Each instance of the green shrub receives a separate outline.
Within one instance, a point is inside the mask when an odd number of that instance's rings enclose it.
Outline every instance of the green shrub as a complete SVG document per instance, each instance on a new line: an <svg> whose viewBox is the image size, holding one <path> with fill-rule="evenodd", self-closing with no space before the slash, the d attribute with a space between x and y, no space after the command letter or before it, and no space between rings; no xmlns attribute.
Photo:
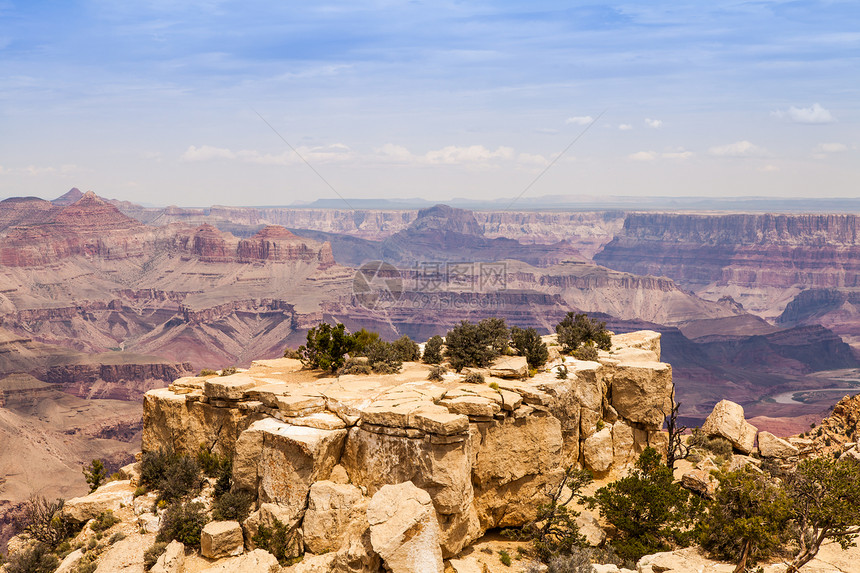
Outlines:
<svg viewBox="0 0 860 573"><path fill-rule="evenodd" d="M479 372L474 371L467 373L464 379L464 383L477 384L483 384L485 381L484 375Z"/></svg>
<svg viewBox="0 0 860 573"><path fill-rule="evenodd" d="M248 492L244 491L236 492L225 492L216 499L213 505L213 519L219 521L225 521L232 520L242 522L248 517L253 500L253 496Z"/></svg>
<svg viewBox="0 0 860 573"><path fill-rule="evenodd" d="M262 523L259 527L257 533L253 535L252 540L257 547L265 550L272 554L283 565L288 565L299 553L299 539L295 528L289 528L279 520L275 519L271 528Z"/></svg>
<svg viewBox="0 0 860 573"><path fill-rule="evenodd" d="M547 362L549 355L547 347L534 328L521 329L515 326L511 330L511 338L512 344L519 354L526 357L529 368L540 368Z"/></svg>
<svg viewBox="0 0 860 573"><path fill-rule="evenodd" d="M58 499L53 503L40 496L33 496L25 502L21 513L16 521L18 528L43 545L49 550L58 546L70 536L73 531L73 527L63 516L64 499Z"/></svg>
<svg viewBox="0 0 860 573"><path fill-rule="evenodd" d="M125 533L121 531L117 531L119 532L114 533L109 540L109 544L113 544L126 538L127 537Z"/></svg>
<svg viewBox="0 0 860 573"><path fill-rule="evenodd" d="M788 539L791 510L790 500L777 482L745 466L739 470L717 474L720 484L713 500L709 505L708 518L703 521L700 541L703 547L721 559L739 563L739 570L745 570L747 565L752 565L779 550Z"/></svg>
<svg viewBox="0 0 860 573"><path fill-rule="evenodd" d="M428 375L427 379L431 381L439 381L443 380L443 375L448 371L445 367L437 364L431 367Z"/></svg>
<svg viewBox="0 0 860 573"><path fill-rule="evenodd" d="M303 364L308 367L336 372L343 365L346 355L358 349L358 343L355 337L349 334L342 323L332 326L326 323L321 323L308 331L306 344L299 347L297 351Z"/></svg>
<svg viewBox="0 0 860 573"><path fill-rule="evenodd" d="M203 369L199 372L198 377L216 376L217 374L218 373L214 370L210 369Z"/></svg>
<svg viewBox="0 0 860 573"><path fill-rule="evenodd" d="M504 565L508 567L510 567L512 562L511 556L509 555L507 551L503 550L499 551L499 556L500 562Z"/></svg>
<svg viewBox="0 0 860 573"><path fill-rule="evenodd" d="M300 359L300 356L297 350L287 347L284 351L283 356L284 358L295 359Z"/></svg>
<svg viewBox="0 0 860 573"><path fill-rule="evenodd" d="M173 501L199 492L202 486L202 480L196 460L189 456L159 450L144 453L141 460L141 484L159 490L158 501Z"/></svg>
<svg viewBox="0 0 860 573"><path fill-rule="evenodd" d="M155 564L159 558L166 550L168 542L160 541L156 541L153 545L146 549L144 553L144 565L146 570L150 570Z"/></svg>
<svg viewBox="0 0 860 573"><path fill-rule="evenodd" d="M40 542L33 545L15 553L10 556L6 565L5 573L53 573L59 565L59 560L57 556L50 552L49 548Z"/></svg>
<svg viewBox="0 0 860 573"><path fill-rule="evenodd" d="M161 526L157 537L157 541L165 541L178 540L187 546L199 547L202 529L208 521L204 506L198 502L176 502L168 506L162 518Z"/></svg>
<svg viewBox="0 0 860 573"><path fill-rule="evenodd" d="M599 356L597 348L590 344L584 344L572 352L572 356L578 360L589 361L597 361Z"/></svg>
<svg viewBox="0 0 860 573"><path fill-rule="evenodd" d="M400 371L402 366L402 361L400 353L393 344L382 340L375 340L365 348L365 352L368 362L371 366L373 372L380 374L392 374Z"/></svg>
<svg viewBox="0 0 860 573"><path fill-rule="evenodd" d="M425 344L422 359L426 364L439 364L442 360L442 350L444 342L441 336L436 335L431 337Z"/></svg>
<svg viewBox="0 0 860 573"><path fill-rule="evenodd" d="M343 366L336 372L337 376L348 375L368 375L372 373L372 368L365 357L346 358Z"/></svg>
<svg viewBox="0 0 860 573"><path fill-rule="evenodd" d="M201 444L197 454L197 464L202 472L208 477L218 477L223 473L224 469L231 465L228 457L214 453L203 444Z"/></svg>
<svg viewBox="0 0 860 573"><path fill-rule="evenodd" d="M480 321L476 325L480 336L494 349L497 355L505 353L510 339L510 332L506 325L504 320L499 318L488 318Z"/></svg>
<svg viewBox="0 0 860 573"><path fill-rule="evenodd" d="M697 448L705 450L717 456L725 458L730 458L733 453L733 446L728 440L719 436L710 437L706 436L700 428L693 428L690 436L687 441L687 445L692 448Z"/></svg>
<svg viewBox="0 0 860 573"><path fill-rule="evenodd" d="M585 343L592 342L599 350L611 350L611 336L605 327L605 322L589 319L587 314L568 312L566 316L556 327L559 342L562 346L565 353L571 353Z"/></svg>
<svg viewBox="0 0 860 573"><path fill-rule="evenodd" d="M90 492L94 492L99 487L103 484L107 475L107 470L100 459L93 459L90 465L83 468L83 472L86 481L90 486Z"/></svg>
<svg viewBox="0 0 860 573"><path fill-rule="evenodd" d="M569 371L565 364L560 364L556 370L556 378L564 380L568 378Z"/></svg>
<svg viewBox="0 0 860 573"><path fill-rule="evenodd" d="M405 335L392 343L393 347L401 362L415 362L419 360L421 356L420 348L418 344L411 340L408 336Z"/></svg>
<svg viewBox="0 0 860 573"><path fill-rule="evenodd" d="M686 547L694 542L693 528L702 514L702 501L674 481L671 469L663 464L660 455L655 449L647 447L636 462L636 468L627 476L599 489L589 504L598 506L603 517L616 528L617 534L612 543L621 557L636 561L644 555L669 550L676 546Z"/></svg>
<svg viewBox="0 0 860 573"><path fill-rule="evenodd" d="M363 355L367 347L375 341L379 339L379 335L377 332L367 331L364 327L352 335L355 341L356 345L354 352L357 355Z"/></svg>
<svg viewBox="0 0 860 573"><path fill-rule="evenodd" d="M507 343L507 330L504 326L504 322L497 319L488 319L474 325L464 320L447 333L445 355L455 370L459 372L466 367L474 367L483 368L488 367L501 351L498 347L502 338L504 338L504 344L502 350Z"/></svg>
<svg viewBox="0 0 860 573"><path fill-rule="evenodd" d="M237 367L233 366L229 366L222 369L219 375L223 377L232 375L237 373L238 371Z"/></svg>
<svg viewBox="0 0 860 573"><path fill-rule="evenodd" d="M120 519L115 516L112 510L108 510L98 515L90 524L90 528L95 532L100 533L105 531L121 521Z"/></svg>

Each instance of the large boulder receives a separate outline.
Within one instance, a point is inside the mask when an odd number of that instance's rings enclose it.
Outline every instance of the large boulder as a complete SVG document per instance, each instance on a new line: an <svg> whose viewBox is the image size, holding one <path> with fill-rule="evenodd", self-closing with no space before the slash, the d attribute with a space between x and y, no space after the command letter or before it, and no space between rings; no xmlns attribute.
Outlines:
<svg viewBox="0 0 860 573"><path fill-rule="evenodd" d="M762 431L758 433L758 445L760 454L764 457L785 458L796 456L799 451L797 447L786 441L776 436L769 432Z"/></svg>
<svg viewBox="0 0 860 573"><path fill-rule="evenodd" d="M600 526L599 521L589 512L584 510L576 517L575 521L580 533L585 539L586 543L590 546L595 547L602 545L606 538L606 533Z"/></svg>
<svg viewBox="0 0 860 573"><path fill-rule="evenodd" d="M393 573L444 573L440 542L441 534L430 495L409 482L384 486L372 497L367 511L372 547L381 557L387 568Z"/></svg>
<svg viewBox="0 0 860 573"><path fill-rule="evenodd" d="M476 496L475 503L482 529L522 526L534 518L537 506L544 501L543 491L546 484L553 479L562 462L563 450L562 429L559 421L556 417L531 415L518 419L506 419L476 426L475 440L476 450L472 476Z"/></svg>
<svg viewBox="0 0 860 573"><path fill-rule="evenodd" d="M276 558L270 553L261 549L257 549L248 553L220 562L216 565L202 570L198 573L276 573L280 572L281 568Z"/></svg>
<svg viewBox="0 0 860 573"><path fill-rule="evenodd" d="M726 400L722 400L716 405L702 426L703 433L709 437L721 436L731 442L734 447L744 453L751 453L754 446L757 430L754 426L745 420L743 407L736 403Z"/></svg>
<svg viewBox="0 0 860 573"><path fill-rule="evenodd" d="M349 524L352 511L354 507L362 498L361 490L355 486L347 484L336 484L330 481L318 481L311 486L310 490L308 507L302 524L304 541L306 549L316 554L336 551L341 545L345 538L344 534Z"/></svg>
<svg viewBox="0 0 860 573"><path fill-rule="evenodd" d="M150 570L150 573L183 573L184 569L185 555L185 550L184 545L180 542L175 540L170 542L164 552Z"/></svg>
<svg viewBox="0 0 860 573"><path fill-rule="evenodd" d="M622 362L615 366L609 376L611 383L611 404L619 416L631 422L642 425L650 429L659 430L662 426L666 416L671 412L672 373L670 364L655 362Z"/></svg>
<svg viewBox="0 0 860 573"><path fill-rule="evenodd" d="M340 457L346 435L346 430L326 430L302 426L294 426L272 418L267 418L254 423L242 433L237 441L233 467L234 488L257 492L261 503L274 503L291 510L293 515L288 521L292 524L303 516L311 484L319 480L326 480Z"/></svg>
<svg viewBox="0 0 860 573"><path fill-rule="evenodd" d="M222 557L241 555L244 550L244 544L242 527L237 521L217 521L208 523L203 528L200 539L201 543L201 553L204 557L215 559Z"/></svg>
<svg viewBox="0 0 860 573"><path fill-rule="evenodd" d="M586 468L596 473L602 473L607 471L612 465L614 458L612 431L611 426L607 426L594 434L584 441L582 449Z"/></svg>
<svg viewBox="0 0 860 573"><path fill-rule="evenodd" d="M500 356L493 361L488 370L489 375L494 377L512 379L519 379L528 376L528 366L526 357L522 356Z"/></svg>
<svg viewBox="0 0 860 573"><path fill-rule="evenodd" d="M709 471L701 469L694 469L682 474L681 485L687 489L709 499L713 499L715 493L718 485L717 479L711 475Z"/></svg>
<svg viewBox="0 0 860 573"><path fill-rule="evenodd" d="M82 523L94 518L107 511L118 512L124 505L132 505L135 496L129 480L110 482L88 495L66 500L63 509L64 516L73 521Z"/></svg>

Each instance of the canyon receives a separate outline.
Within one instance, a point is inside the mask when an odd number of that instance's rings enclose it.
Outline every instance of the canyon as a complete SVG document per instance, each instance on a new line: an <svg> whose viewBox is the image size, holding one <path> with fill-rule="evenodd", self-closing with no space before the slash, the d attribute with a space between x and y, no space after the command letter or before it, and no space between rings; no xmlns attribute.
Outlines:
<svg viewBox="0 0 860 573"><path fill-rule="evenodd" d="M439 205L418 210L218 207L195 209L144 207L73 190L58 199L12 198L0 202L0 392L0 411L46 437L62 426L81 438L77 455L42 443L46 467L64 468L66 482L84 488L82 474L71 469L95 455L118 463L139 448L139 404L144 393L205 368L213 369L281 356L285 348L301 345L308 329L323 320L343 322L351 331L367 328L390 340L405 334L420 342L462 321L498 316L510 324L550 333L568 311L588 312L619 334L646 329L661 333L664 356L672 365L684 422L698 426L716 402L726 398L742 403L761 427L796 432L827 408L829 395L808 395L801 401L774 399L791 393L853 385L859 364L853 347L860 338L856 311L860 298L855 275L860 263L852 215L739 215L536 211L468 211ZM0 487L0 498L10 504L43 487L15 469ZM67 426L82 399L93 411L88 416L104 426L103 446L85 447L92 430ZM53 418L16 405L15 399L41 403ZM8 452L29 451L41 442L26 442ZM138 427L127 421L136 407Z"/></svg>

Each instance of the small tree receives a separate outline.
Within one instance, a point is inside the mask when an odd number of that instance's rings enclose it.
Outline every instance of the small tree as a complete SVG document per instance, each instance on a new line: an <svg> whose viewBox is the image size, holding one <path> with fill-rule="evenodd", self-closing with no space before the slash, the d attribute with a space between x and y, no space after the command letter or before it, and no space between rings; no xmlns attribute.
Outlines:
<svg viewBox="0 0 860 573"><path fill-rule="evenodd" d="M508 345L510 337L510 333L503 319L497 318L488 318L480 321L476 324L480 335L493 350L498 354L504 353Z"/></svg>
<svg viewBox="0 0 860 573"><path fill-rule="evenodd" d="M34 539L51 549L55 548L66 539L71 530L70 525L63 515L64 499L58 499L54 502L49 502L46 498L39 496L32 496L24 504L22 511L17 520L18 527Z"/></svg>
<svg viewBox="0 0 860 573"><path fill-rule="evenodd" d="M90 465L83 468L83 472L86 481L90 486L90 492L93 492L101 486L108 474L103 462L99 459L93 459Z"/></svg>
<svg viewBox="0 0 860 573"><path fill-rule="evenodd" d="M445 355L455 370L459 372L465 367L476 367L481 368L488 367L500 353L492 344L493 340L492 325L482 328L467 321L463 321L447 333Z"/></svg>
<svg viewBox="0 0 860 573"><path fill-rule="evenodd" d="M419 345L413 341L406 335L393 342L393 347L402 362L408 362L419 361L421 354Z"/></svg>
<svg viewBox="0 0 860 573"><path fill-rule="evenodd" d="M356 339L346 331L345 327L342 323L332 326L326 323L320 323L317 327L313 327L308 331L306 345L301 345L297 351L303 364L309 367L336 372L343 364L347 354L354 351L358 348Z"/></svg>
<svg viewBox="0 0 860 573"><path fill-rule="evenodd" d="M590 503L599 507L601 514L617 529L618 537L612 542L621 557L635 561L647 554L668 550L675 546L686 546L692 543L694 526L702 513L702 501L673 480L672 470L663 465L660 455L655 449L647 447L636 462L636 467L629 475L598 490Z"/></svg>
<svg viewBox="0 0 860 573"><path fill-rule="evenodd" d="M581 490L593 481L591 472L571 466L566 469L561 481L557 485L547 487L544 493L548 502L539 505L535 519L530 522L520 531L507 530L516 537L532 541L538 558L545 562L554 556L561 554L569 554L576 547L584 545L584 539L579 532L576 520L580 513L568 506L575 499L584 500Z"/></svg>
<svg viewBox="0 0 860 573"><path fill-rule="evenodd" d="M364 327L352 335L355 341L355 352L360 355L364 353L365 349L373 342L379 339L379 334L376 332L368 331Z"/></svg>
<svg viewBox="0 0 860 573"><path fill-rule="evenodd" d="M396 347L392 344L382 340L374 340L365 350L368 361L373 371L380 374L389 374L399 372L402 366L402 361L401 356Z"/></svg>
<svg viewBox="0 0 860 573"><path fill-rule="evenodd" d="M707 519L703 521L701 538L702 546L720 558L738 563L734 573L740 573L760 559L765 558L783 546L788 536L789 521L791 517L791 502L779 482L745 466L735 471L718 473L719 485L714 500L710 503Z"/></svg>
<svg viewBox="0 0 860 573"><path fill-rule="evenodd" d="M673 404L671 412L666 417L666 422L668 437L668 442L666 454L666 466L674 470L674 465L677 460L686 459L689 453L689 449L682 439L687 427L679 424L677 419L681 404L675 402L675 386L673 382L670 396Z"/></svg>
<svg viewBox="0 0 860 573"><path fill-rule="evenodd" d="M607 351L611 349L611 337L605 327L605 322L589 319L586 313L575 314L569 311L566 316L556 327L559 342L562 346L564 352L569 354L573 352L582 344L590 341L599 349Z"/></svg>
<svg viewBox="0 0 860 573"><path fill-rule="evenodd" d="M815 557L824 541L829 539L838 542L844 550L855 544L853 536L860 533L860 462L850 457L837 461L826 456L801 461L793 473L788 475L786 481L786 492L792 503L792 510L796 526L796 538L799 549L788 569L789 573L795 572Z"/></svg>
<svg viewBox="0 0 860 573"><path fill-rule="evenodd" d="M444 342L442 336L434 335L425 343L422 361L428 364L439 364L442 360L442 349Z"/></svg>
<svg viewBox="0 0 860 573"><path fill-rule="evenodd" d="M522 329L515 326L511 328L511 336L512 344L519 354L526 357L529 368L534 369L539 368L545 364L549 357L548 349L546 345L541 339L536 330L533 328Z"/></svg>

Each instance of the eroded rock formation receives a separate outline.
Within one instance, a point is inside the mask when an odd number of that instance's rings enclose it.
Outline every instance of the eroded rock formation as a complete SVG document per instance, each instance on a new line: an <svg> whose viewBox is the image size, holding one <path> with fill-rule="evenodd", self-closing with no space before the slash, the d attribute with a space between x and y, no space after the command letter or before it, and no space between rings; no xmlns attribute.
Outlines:
<svg viewBox="0 0 860 573"><path fill-rule="evenodd" d="M169 448L193 454L202 444L233 459L234 488L252 492L259 507L289 525L304 525L309 546L347 553L322 531L321 523L340 531L355 526L353 508L362 507L393 485L408 483L432 501L432 521L420 526L423 532L438 526L438 543L445 558L454 555L488 529L522 525L534 518L546 485L554 483L566 465L583 465L601 476L623 471L646 446L664 443L661 429L665 413L670 410L671 368L660 361L660 335L650 331L613 336L611 352L601 352L598 362L567 361L568 377L563 380L552 369L527 379L487 378L485 384L467 384L460 375L448 374L439 383L426 380L427 366L408 363L400 375L313 377L301 371L298 360L280 359L255 362L248 371L225 377L187 377L145 395L143 451ZM375 517L369 523L371 544L384 560L388 559L373 540ZM390 547L391 556L399 555L398 547Z"/></svg>

